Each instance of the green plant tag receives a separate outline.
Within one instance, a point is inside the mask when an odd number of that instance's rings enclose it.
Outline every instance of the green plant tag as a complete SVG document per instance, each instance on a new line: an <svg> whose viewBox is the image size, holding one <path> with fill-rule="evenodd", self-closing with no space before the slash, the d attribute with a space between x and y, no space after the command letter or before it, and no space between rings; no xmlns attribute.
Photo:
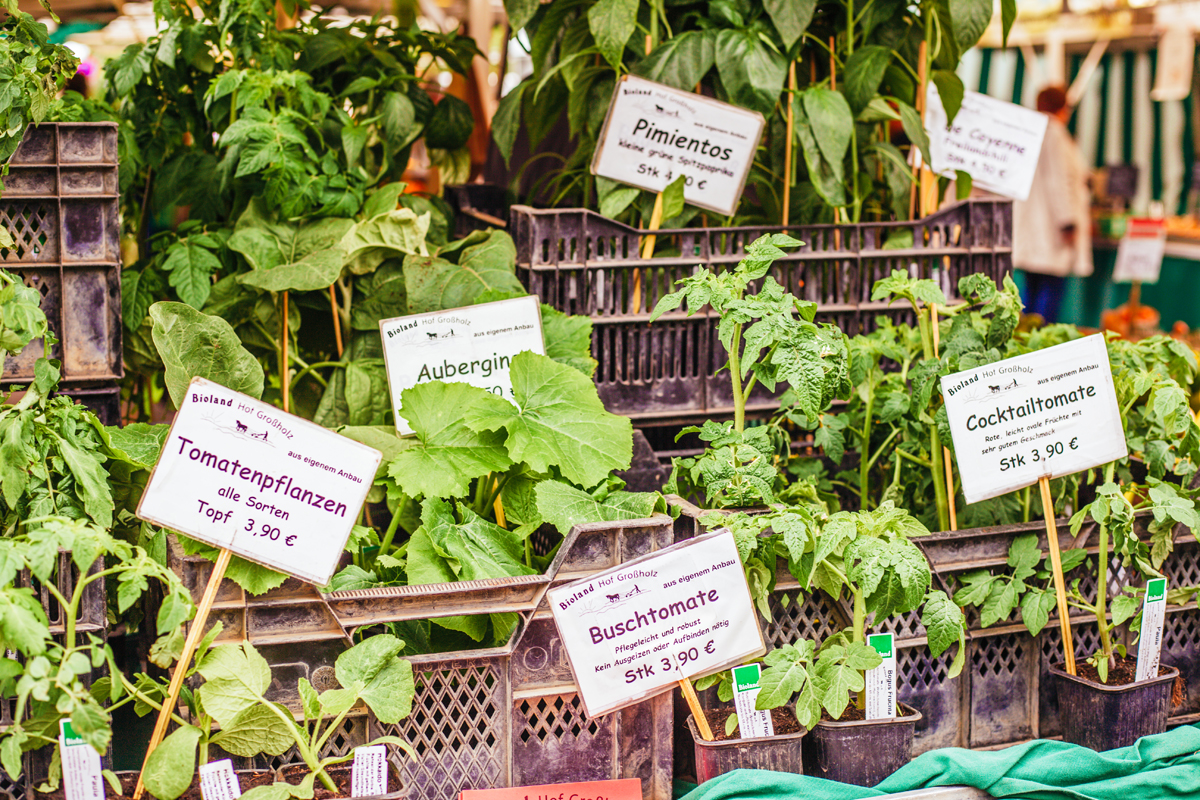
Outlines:
<svg viewBox="0 0 1200 800"><path fill-rule="evenodd" d="M735 706L741 738L756 738L774 735L773 724L769 711L755 709L756 701L761 688L760 684L762 669L760 664L754 663L736 667L732 670Z"/></svg>
<svg viewBox="0 0 1200 800"><path fill-rule="evenodd" d="M70 720L60 719L59 755L61 762L64 793L66 800L105 800L100 754L75 733Z"/></svg>
<svg viewBox="0 0 1200 800"><path fill-rule="evenodd" d="M1147 581L1143 606L1141 630L1138 651L1138 658L1135 681L1147 680L1158 676L1159 668L1166 600L1166 578L1160 578Z"/></svg>
<svg viewBox="0 0 1200 800"><path fill-rule="evenodd" d="M882 658L880 665L867 671L865 675L866 706L865 708L867 720L895 718L896 714L896 660L894 634L889 633L869 635L868 643Z"/></svg>

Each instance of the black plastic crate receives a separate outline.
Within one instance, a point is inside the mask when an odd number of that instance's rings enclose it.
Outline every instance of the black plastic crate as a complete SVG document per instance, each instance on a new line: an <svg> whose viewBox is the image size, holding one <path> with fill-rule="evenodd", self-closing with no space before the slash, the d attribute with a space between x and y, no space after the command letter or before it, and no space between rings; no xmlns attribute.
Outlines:
<svg viewBox="0 0 1200 800"><path fill-rule="evenodd" d="M455 212L454 231L455 238L461 238L476 230L485 230L489 228L506 228L509 221L509 211L513 195L511 191L503 186L492 184L481 183L444 186L444 198Z"/></svg>
<svg viewBox="0 0 1200 800"><path fill-rule="evenodd" d="M0 220L14 240L14 247L0 250L0 266L42 294L41 306L60 341L51 355L62 360L62 385L118 380L123 375L121 351L120 239L117 137L116 123L52 123L30 127L12 159L0 201ZM25 383L33 377L33 363L44 353L41 340L5 361L3 379L4 384Z"/></svg>
<svg viewBox="0 0 1200 800"><path fill-rule="evenodd" d="M782 226L659 230L660 255L643 260L638 252L646 233L582 209L538 210L525 206L512 206L510 220L517 251L517 273L528 290L562 312L589 316L593 322L593 355L599 363L595 383L608 409L643 422L732 414L732 401L726 379L712 376L727 357L716 336L717 316L703 312L687 317L684 311L668 313L651 325L648 316L662 296L674 290L676 281L700 268L719 269L734 265L743 257L745 246L764 234L783 231ZM972 198L918 221L789 227L787 232L806 243L777 261L770 274L797 297L818 303L818 321L836 324L849 335L871 331L878 316L912 322L908 304L870 301L874 282L900 268L917 277L936 279L949 298L955 298L958 279L980 271L998 281L1011 270L1011 201ZM777 407L772 394L759 389L751 398L749 410L765 412ZM911 234L911 246L897 247Z"/></svg>

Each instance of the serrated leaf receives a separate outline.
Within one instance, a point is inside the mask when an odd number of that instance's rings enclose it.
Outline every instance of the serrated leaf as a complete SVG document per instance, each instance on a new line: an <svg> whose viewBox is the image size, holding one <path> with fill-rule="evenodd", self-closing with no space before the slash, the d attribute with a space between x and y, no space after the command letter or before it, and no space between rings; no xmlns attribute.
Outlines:
<svg viewBox="0 0 1200 800"><path fill-rule="evenodd" d="M206 681L199 691L199 696L204 709L223 727L229 727L240 713L262 701L271 681L271 673L268 664L252 645L247 642L243 645L225 644L212 649L200 663L198 670Z"/></svg>
<svg viewBox="0 0 1200 800"><path fill-rule="evenodd" d="M537 483L536 492L537 510L544 520L551 523L565 536L576 525L594 522L607 522L647 518L652 514L659 502L660 496L655 493L640 493L614 492L601 501L582 491L559 481L548 480Z"/></svg>
<svg viewBox="0 0 1200 800"><path fill-rule="evenodd" d="M922 624L927 629L928 644L931 654L936 658L962 637L964 630L964 617L962 612L942 591L934 591L927 595L922 613Z"/></svg>
<svg viewBox="0 0 1200 800"><path fill-rule="evenodd" d="M151 306L149 314L153 321L152 338L165 367L165 382L176 408L182 403L189 382L195 377L203 377L256 398L261 397L264 383L263 369L258 360L243 347L240 339L229 323L219 317L210 316L182 303L160 302Z"/></svg>
<svg viewBox="0 0 1200 800"><path fill-rule="evenodd" d="M210 742L237 756L252 757L260 754L279 755L296 743L297 733L294 723L285 720L264 705L257 705L241 711L212 738Z"/></svg>

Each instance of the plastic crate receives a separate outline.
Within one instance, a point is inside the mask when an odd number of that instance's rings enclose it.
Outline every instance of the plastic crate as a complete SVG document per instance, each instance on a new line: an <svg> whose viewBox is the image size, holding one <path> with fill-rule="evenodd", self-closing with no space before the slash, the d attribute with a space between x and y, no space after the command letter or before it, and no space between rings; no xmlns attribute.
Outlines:
<svg viewBox="0 0 1200 800"><path fill-rule="evenodd" d="M528 290L562 312L589 316L593 322L592 352L599 364L595 384L608 409L644 421L732 414L732 402L726 380L712 377L726 357L716 335L717 317L704 312L688 317L684 311L671 312L650 325L648 316L662 296L674 290L676 281L699 268L723 269L741 260L745 246L763 234L783 231L782 226L659 230L660 256L642 260L638 252L646 233L583 209L537 210L527 206L512 206L510 220L517 251L517 273ZM1011 201L971 198L918 221L789 227L786 231L805 243L776 262L770 274L797 297L818 303L818 321L835 323L849 335L872 330L878 315L911 322L910 308L870 300L873 284L899 267L916 276L936 279L950 298L956 297L958 278L981 271L998 281L1011 270ZM748 410L767 411L777 407L770 392L755 390ZM896 248L895 243L911 231L912 247Z"/></svg>
<svg viewBox="0 0 1200 800"><path fill-rule="evenodd" d="M116 123L51 123L28 128L23 142L13 156L0 201L0 220L16 243L12 249L0 249L0 265L42 294L41 306L60 341L51 355L62 360L62 385L117 380L123 376L120 277L120 246L117 129ZM33 377L33 363L44 353L41 340L6 360L2 381L6 384L27 382Z"/></svg>
<svg viewBox="0 0 1200 800"><path fill-rule="evenodd" d="M506 187L494 184L479 183L444 186L444 199L455 211L454 232L455 238L463 238L473 231L491 228L507 228L509 220L509 211L513 195Z"/></svg>

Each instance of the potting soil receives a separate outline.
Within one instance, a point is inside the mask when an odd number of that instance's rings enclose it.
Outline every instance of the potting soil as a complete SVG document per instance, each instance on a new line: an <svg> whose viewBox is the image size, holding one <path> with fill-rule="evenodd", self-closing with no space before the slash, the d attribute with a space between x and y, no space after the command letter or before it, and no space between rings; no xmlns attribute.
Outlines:
<svg viewBox="0 0 1200 800"><path fill-rule="evenodd" d="M757 770L739 770L724 774L684 794L684 784L676 782L676 796L692 800L745 800L792 797L808 800L856 800L939 786L964 785L979 788L995 797L1034 800L1155 800L1200 797L1200 728L1181 726L1167 733L1143 738L1130 747L1103 752L1052 740L1037 740L996 751L984 752L953 748L930 751L919 756L874 788L859 787L808 776Z"/></svg>

